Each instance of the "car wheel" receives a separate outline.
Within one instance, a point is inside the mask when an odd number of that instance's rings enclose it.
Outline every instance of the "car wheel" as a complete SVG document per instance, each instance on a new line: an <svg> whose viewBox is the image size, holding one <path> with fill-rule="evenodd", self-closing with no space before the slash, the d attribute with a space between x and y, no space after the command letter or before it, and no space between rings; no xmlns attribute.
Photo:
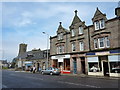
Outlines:
<svg viewBox="0 0 120 90"><path fill-rule="evenodd" d="M42 75L44 75L44 72L42 72Z"/></svg>
<svg viewBox="0 0 120 90"><path fill-rule="evenodd" d="M50 71L50 75L53 75L52 71L51 73Z"/></svg>

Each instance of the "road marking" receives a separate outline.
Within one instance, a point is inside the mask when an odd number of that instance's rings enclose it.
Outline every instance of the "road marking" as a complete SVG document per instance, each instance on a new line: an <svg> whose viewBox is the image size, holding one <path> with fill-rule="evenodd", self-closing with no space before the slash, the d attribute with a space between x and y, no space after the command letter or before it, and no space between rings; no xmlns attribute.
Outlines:
<svg viewBox="0 0 120 90"><path fill-rule="evenodd" d="M58 83L65 83L63 84L67 83L66 84L76 85L80 86L78 85L83 86L94 88L101 88L96 86L90 85L85 84L87 85L83 84L81 84L68 82L58 81Z"/></svg>
<svg viewBox="0 0 120 90"><path fill-rule="evenodd" d="M5 85L2 85L2 88L9 88Z"/></svg>

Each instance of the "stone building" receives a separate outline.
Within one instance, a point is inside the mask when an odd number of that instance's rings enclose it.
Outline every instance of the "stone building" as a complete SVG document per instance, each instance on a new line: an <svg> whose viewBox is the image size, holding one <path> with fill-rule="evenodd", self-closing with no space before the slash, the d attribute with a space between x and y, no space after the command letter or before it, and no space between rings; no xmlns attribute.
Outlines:
<svg viewBox="0 0 120 90"><path fill-rule="evenodd" d="M16 60L16 67L19 68L23 69L24 70L30 70L31 67L35 66L38 71L39 67L41 67L41 69L45 69L46 68L47 60L47 50L34 49L30 51L26 51L27 49L27 44L23 44L23 43L19 45L19 53L17 57L15 58ZM48 57L49 55L49 49L48 51Z"/></svg>
<svg viewBox="0 0 120 90"><path fill-rule="evenodd" d="M63 73L66 70L74 74L86 74L90 75L109 76L114 76L119 77L120 71L120 62L118 58L120 55L120 49L119 42L118 42L120 38L120 17L119 13L120 11L120 7L117 7L115 10L116 17L115 17L111 19L107 19L106 14L104 14L97 8L95 13L92 19L93 24L88 26L86 24L85 26L85 21L81 21L77 14L77 10L75 11L75 15L71 24L68 31L62 27L61 22L58 28L56 36L50 37L50 50L51 62L51 66L62 68ZM68 67L69 65L69 69L65 69Z"/></svg>

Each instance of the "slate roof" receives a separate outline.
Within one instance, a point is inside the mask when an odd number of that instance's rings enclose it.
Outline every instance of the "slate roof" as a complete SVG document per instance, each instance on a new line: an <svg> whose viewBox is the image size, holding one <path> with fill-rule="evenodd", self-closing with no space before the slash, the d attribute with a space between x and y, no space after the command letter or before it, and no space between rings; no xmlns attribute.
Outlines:
<svg viewBox="0 0 120 90"><path fill-rule="evenodd" d="M16 58L19 59L19 58L24 59L28 60L26 59L31 60L35 60L42 59L46 59L46 57L44 57L45 52L47 55L47 50L42 50L44 51L38 50L31 50L33 51L29 51L17 56ZM48 52L50 52L49 50Z"/></svg>

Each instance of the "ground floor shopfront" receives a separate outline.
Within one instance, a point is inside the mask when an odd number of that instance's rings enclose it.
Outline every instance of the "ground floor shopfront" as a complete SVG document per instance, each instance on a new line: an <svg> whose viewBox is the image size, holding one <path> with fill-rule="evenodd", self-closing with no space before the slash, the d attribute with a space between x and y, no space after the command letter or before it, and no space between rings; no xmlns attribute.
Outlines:
<svg viewBox="0 0 120 90"><path fill-rule="evenodd" d="M98 76L105 76L116 77L120 77L120 51L118 50L112 50L108 51L104 51L94 52L90 52L82 54L77 54L63 55L59 55L51 56L51 67L53 67L60 68L62 72L63 73L80 74L84 74Z"/></svg>
<svg viewBox="0 0 120 90"><path fill-rule="evenodd" d="M26 71L30 71L31 68L35 66L36 67L36 71L40 70L39 69L39 68L44 69L46 69L46 65L47 61L46 59L44 60L45 59L41 60L25 60L19 59L21 60L18 60L17 64L17 68L21 68L21 69Z"/></svg>
<svg viewBox="0 0 120 90"><path fill-rule="evenodd" d="M90 52L86 54L87 59L88 63L88 75L103 76L119 77L120 77L120 60L119 56L120 58L120 54L119 50L111 50L109 51L95 52Z"/></svg>
<svg viewBox="0 0 120 90"><path fill-rule="evenodd" d="M56 56L51 56L51 67L60 68L61 69L61 73L65 73L69 74L70 72L70 55L54 55Z"/></svg>
<svg viewBox="0 0 120 90"><path fill-rule="evenodd" d="M69 73L76 74L87 74L87 64L85 56L85 54L74 54L70 55L61 55L51 56L51 67L53 67L60 68L62 73L71 74Z"/></svg>

